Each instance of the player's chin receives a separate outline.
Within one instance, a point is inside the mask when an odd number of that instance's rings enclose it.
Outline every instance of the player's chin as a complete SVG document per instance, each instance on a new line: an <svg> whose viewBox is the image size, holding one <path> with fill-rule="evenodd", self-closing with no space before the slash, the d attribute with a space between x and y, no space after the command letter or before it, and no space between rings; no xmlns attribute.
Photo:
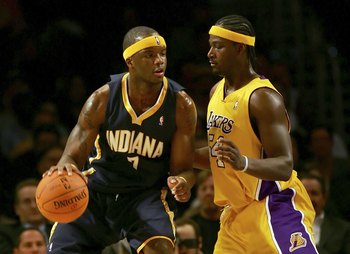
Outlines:
<svg viewBox="0 0 350 254"><path fill-rule="evenodd" d="M221 74L220 70L216 68L212 68L212 72L213 74L221 76Z"/></svg>
<svg viewBox="0 0 350 254"><path fill-rule="evenodd" d="M184 196L175 196L175 199L179 202L188 202L190 198L190 196L186 195L182 195Z"/></svg>

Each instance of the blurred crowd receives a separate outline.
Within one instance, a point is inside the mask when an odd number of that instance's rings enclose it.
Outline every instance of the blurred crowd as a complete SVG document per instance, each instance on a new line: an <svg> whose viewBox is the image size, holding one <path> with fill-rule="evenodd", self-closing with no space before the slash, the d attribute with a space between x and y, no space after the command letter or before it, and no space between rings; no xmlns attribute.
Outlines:
<svg viewBox="0 0 350 254"><path fill-rule="evenodd" d="M131 27L139 24L146 16L149 23L163 33L168 43L168 67L167 76L173 77L186 87L196 103L199 117L198 122L197 145L199 147L206 143L206 109L209 91L217 79L212 73L206 57L208 46L208 24L214 19L206 3L201 5L187 4L187 19L182 19L181 15L170 14L171 22L163 24L155 10L147 13L142 12L143 4L136 9L124 3L101 10L90 9L90 13L80 12L78 6L66 16L59 15L57 10L65 4L69 6L69 1L44 1L38 1L34 4L40 9L31 14L27 1L3 0L0 4L0 49L1 53L0 70L0 176L0 249L5 252L6 245L10 254L15 247L19 252L20 240L28 233L34 234L46 243L51 224L40 215L35 204L35 188L43 173L61 157L68 134L75 123L81 108L91 91L108 81L110 74L123 71L125 67L121 55L121 35ZM315 229L317 244L327 251L319 253L350 253L349 241L350 233L350 164L347 143L332 127L329 122L318 122L305 126L302 121L301 110L297 104L298 93L292 77L290 67L282 61L274 62L263 52L257 51L257 71L270 79L284 96L292 124L291 132L294 154L294 166L308 190L317 214ZM210 172L198 172L198 181L193 191L193 197L189 203L179 205L176 221L178 238L177 253L212 253L219 227L221 208L213 204L213 184ZM322 231L322 223L328 216L332 218L325 231L330 232L336 228L343 230L337 239L333 239L333 244L326 243L327 233ZM94 12L101 12L99 23L87 18ZM104 15L117 15L112 25ZM177 6L173 3L171 8L180 8L183 2L179 1ZM328 249L336 247L344 249L332 252ZM37 235L33 227L40 229L41 234ZM31 229L35 232L22 232L24 228ZM100 4L107 8L109 1ZM80 4L84 11L88 9L84 4ZM166 14L159 14L161 19Z"/></svg>

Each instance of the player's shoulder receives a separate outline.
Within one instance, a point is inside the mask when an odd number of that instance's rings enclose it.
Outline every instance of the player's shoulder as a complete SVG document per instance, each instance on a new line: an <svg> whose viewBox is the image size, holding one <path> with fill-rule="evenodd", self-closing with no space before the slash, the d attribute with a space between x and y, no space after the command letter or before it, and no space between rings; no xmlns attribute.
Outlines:
<svg viewBox="0 0 350 254"><path fill-rule="evenodd" d="M185 109L190 109L195 106L195 104L193 100L189 94L184 90L182 90L176 93L176 102L178 109L179 107Z"/></svg>
<svg viewBox="0 0 350 254"><path fill-rule="evenodd" d="M110 77L110 82L109 80L108 84L117 84L115 83L119 84L125 75L128 75L128 73L124 72L123 73L115 74L111 74Z"/></svg>
<svg viewBox="0 0 350 254"><path fill-rule="evenodd" d="M92 93L92 97L98 98L100 99L108 97L110 89L109 85L107 83L103 85L97 89Z"/></svg>
<svg viewBox="0 0 350 254"><path fill-rule="evenodd" d="M218 81L211 89L209 93L209 98L211 98L215 92L217 88L220 84L224 82L224 79L222 79Z"/></svg>
<svg viewBox="0 0 350 254"><path fill-rule="evenodd" d="M167 77L168 84L169 88L176 96L176 107L185 111L192 110L195 106L195 104L193 100L184 87L174 80L170 78Z"/></svg>
<svg viewBox="0 0 350 254"><path fill-rule="evenodd" d="M92 93L87 100L84 106L85 107L92 107L98 110L103 110L105 109L108 102L110 92L110 88L108 84L107 83L98 88L94 91Z"/></svg>
<svg viewBox="0 0 350 254"><path fill-rule="evenodd" d="M125 73L123 73L115 74L111 74L109 78L111 78L105 84L94 91L92 95L95 96L97 96L97 98L101 98L105 99L108 98L109 94L118 88L116 87L120 85L122 80L128 73L123 72Z"/></svg>
<svg viewBox="0 0 350 254"><path fill-rule="evenodd" d="M177 92L181 91L186 90L184 86L181 85L176 81L170 78L166 77L168 84L169 88L175 92Z"/></svg>

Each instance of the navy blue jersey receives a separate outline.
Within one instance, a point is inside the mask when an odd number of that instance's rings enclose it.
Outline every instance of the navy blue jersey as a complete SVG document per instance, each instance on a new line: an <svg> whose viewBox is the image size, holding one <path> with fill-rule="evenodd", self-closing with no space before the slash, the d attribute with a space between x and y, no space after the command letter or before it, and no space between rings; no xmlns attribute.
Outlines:
<svg viewBox="0 0 350 254"><path fill-rule="evenodd" d="M127 92L127 79L128 73L111 76L111 80L108 84L110 89L109 98L106 111L105 122L101 127L95 142L95 148L88 162L88 169L93 169L94 173L89 176L89 187L96 190L107 193L122 193L137 190L147 189L152 186L165 186L168 174L171 149L171 143L176 127L176 93L184 88L171 79L164 78L163 85L156 103L148 110L141 115L137 116L130 103Z"/></svg>

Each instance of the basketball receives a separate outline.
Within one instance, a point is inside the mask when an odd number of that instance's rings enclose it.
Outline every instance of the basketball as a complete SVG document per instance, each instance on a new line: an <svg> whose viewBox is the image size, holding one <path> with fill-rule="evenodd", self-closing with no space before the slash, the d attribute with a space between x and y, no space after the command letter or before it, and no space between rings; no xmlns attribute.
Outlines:
<svg viewBox="0 0 350 254"><path fill-rule="evenodd" d="M89 195L87 186L82 176L73 171L71 176L65 171L59 176L56 170L51 176L44 176L39 183L36 190L36 202L40 212L41 212L44 217L53 222L66 223L70 222L80 217L87 207L89 199Z"/></svg>

